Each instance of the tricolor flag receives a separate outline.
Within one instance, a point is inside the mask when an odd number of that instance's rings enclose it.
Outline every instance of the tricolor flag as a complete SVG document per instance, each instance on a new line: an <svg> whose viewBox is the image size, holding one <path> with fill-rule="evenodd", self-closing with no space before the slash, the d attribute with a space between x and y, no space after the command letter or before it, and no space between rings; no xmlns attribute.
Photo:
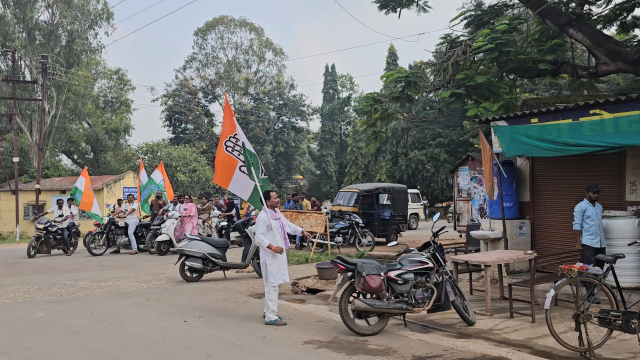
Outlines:
<svg viewBox="0 0 640 360"><path fill-rule="evenodd" d="M166 201L169 202L173 200L174 194L171 184L167 175L162 161L160 163L151 176L151 179L158 185L158 189L162 191L164 195Z"/></svg>
<svg viewBox="0 0 640 360"><path fill-rule="evenodd" d="M96 221L102 223L102 216L93 190L87 168L85 166L71 191L70 196L75 199L78 209L84 211Z"/></svg>
<svg viewBox="0 0 640 360"><path fill-rule="evenodd" d="M150 207L150 200L154 193L150 188L150 182L143 164L143 161L140 157L140 164L138 178L138 195L137 202L138 200L140 210L148 214L152 213L151 212Z"/></svg>
<svg viewBox="0 0 640 360"><path fill-rule="evenodd" d="M249 142L236 121L234 112L225 93L225 102L222 129L215 159L215 170L213 182L244 199L258 210L262 209L260 192L271 188L263 167L255 151Z"/></svg>

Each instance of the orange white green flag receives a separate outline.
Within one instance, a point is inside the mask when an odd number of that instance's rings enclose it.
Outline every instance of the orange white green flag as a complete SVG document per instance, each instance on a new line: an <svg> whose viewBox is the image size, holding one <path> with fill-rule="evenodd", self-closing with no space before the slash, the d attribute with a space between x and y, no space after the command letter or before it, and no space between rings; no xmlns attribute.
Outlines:
<svg viewBox="0 0 640 360"><path fill-rule="evenodd" d="M164 167L163 162L161 162L151 175L151 179L153 179L158 186L158 190L162 191L166 201L171 202L174 196L174 192ZM154 196L155 192L151 195Z"/></svg>
<svg viewBox="0 0 640 360"><path fill-rule="evenodd" d="M93 191L91 181L88 172L87 167L84 168L71 191L70 196L75 199L78 209L84 211L96 221L102 223L102 217L97 200Z"/></svg>
<svg viewBox="0 0 640 360"><path fill-rule="evenodd" d="M238 124L226 93L222 129L215 159L215 169L213 182L237 195L259 210L262 210L261 196L260 191L271 189L268 178L256 153Z"/></svg>

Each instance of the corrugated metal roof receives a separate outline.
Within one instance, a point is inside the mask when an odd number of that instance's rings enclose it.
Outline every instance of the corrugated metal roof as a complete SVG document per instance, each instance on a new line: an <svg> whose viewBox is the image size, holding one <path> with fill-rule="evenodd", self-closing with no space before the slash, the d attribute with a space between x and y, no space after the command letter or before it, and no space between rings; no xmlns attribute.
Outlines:
<svg viewBox="0 0 640 360"><path fill-rule="evenodd" d="M66 190L70 192L79 176L70 176L68 177L60 177L44 179L41 179L41 190L44 191L48 190L57 191ZM91 183L94 190L98 190L124 177L126 173L119 175L90 176ZM35 181L30 183L20 183L18 188L22 191L35 191ZM0 191L8 191L13 188L13 181L10 185L7 183L0 184Z"/></svg>
<svg viewBox="0 0 640 360"><path fill-rule="evenodd" d="M485 118L474 119L475 122L484 123L491 123L491 122L524 117L534 116L544 114L573 110L585 107L623 103L640 101L640 95L636 94L632 94L630 95L598 99L591 101L587 101L570 104L557 104L556 106L533 110L517 112L515 113Z"/></svg>

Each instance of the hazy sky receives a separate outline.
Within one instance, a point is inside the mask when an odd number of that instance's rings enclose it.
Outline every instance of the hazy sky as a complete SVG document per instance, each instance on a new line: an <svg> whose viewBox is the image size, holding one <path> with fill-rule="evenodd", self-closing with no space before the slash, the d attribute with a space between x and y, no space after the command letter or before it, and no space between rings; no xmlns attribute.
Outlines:
<svg viewBox="0 0 640 360"><path fill-rule="evenodd" d="M296 81L301 92L307 95L314 105L321 103L322 75L326 63L335 63L339 73L351 73L364 92L379 90L387 46L392 40L398 50L401 67L415 60L426 59L431 56L425 49L432 50L445 30L405 39L411 42L392 39L368 29L356 21L333 0L240 0L232 1L198 0L175 13L107 47L104 55L110 65L125 68L135 85L157 85L172 80L175 68L181 65L191 49L193 31L208 20L220 15L244 16L265 29L267 35L276 43L283 47L289 57L288 72ZM374 30L397 37L443 29L456 14L463 0L438 0L431 2L434 8L430 14L418 16L410 12L404 12L399 20L395 15L385 16L368 0L338 0L353 16ZM137 109L132 117L135 128L131 141L135 144L167 137L167 131L161 127L160 115L161 107L151 103L151 95L146 87L138 86L133 98ZM151 8L118 24L116 32L103 42L108 44L192 1L188 0L164 0ZM113 8L116 23L160 0L126 0ZM350 50L296 60L302 57L381 41L385 42ZM113 7L121 0L109 0Z"/></svg>

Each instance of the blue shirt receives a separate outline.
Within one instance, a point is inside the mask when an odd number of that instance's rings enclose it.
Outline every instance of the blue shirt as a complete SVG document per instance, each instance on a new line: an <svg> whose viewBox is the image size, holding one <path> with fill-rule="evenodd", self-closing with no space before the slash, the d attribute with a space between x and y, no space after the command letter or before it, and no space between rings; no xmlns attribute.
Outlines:
<svg viewBox="0 0 640 360"><path fill-rule="evenodd" d="M603 207L599 202L593 205L586 199L575 206L574 213L573 230L582 231L581 238L582 244L598 248L604 248L606 245L603 228Z"/></svg>

